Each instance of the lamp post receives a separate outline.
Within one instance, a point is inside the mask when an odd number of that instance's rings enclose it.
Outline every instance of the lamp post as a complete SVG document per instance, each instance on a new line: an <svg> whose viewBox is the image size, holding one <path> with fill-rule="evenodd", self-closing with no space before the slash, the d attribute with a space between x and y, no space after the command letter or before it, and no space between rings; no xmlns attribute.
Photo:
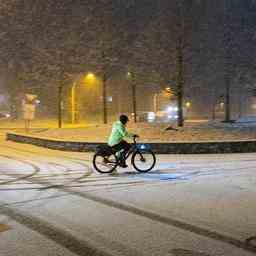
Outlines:
<svg viewBox="0 0 256 256"><path fill-rule="evenodd" d="M91 73L86 73L88 74L84 77L84 75L79 75L77 79L76 79L72 85L71 90L71 123L73 124L77 122L77 112L78 114L77 105L76 92L76 88L78 84L78 82L83 76L86 81L90 83L94 82L95 76L94 74L90 72Z"/></svg>
<svg viewBox="0 0 256 256"><path fill-rule="evenodd" d="M76 120L76 93L75 89L77 82L74 82L71 89L71 123L74 124Z"/></svg>
<svg viewBox="0 0 256 256"><path fill-rule="evenodd" d="M191 102L187 101L189 102L185 102L187 103L185 104L187 109L189 109L191 106Z"/></svg>
<svg viewBox="0 0 256 256"><path fill-rule="evenodd" d="M191 110L191 102L189 101L188 100L185 104L186 108L186 113L188 119L189 113L190 108Z"/></svg>
<svg viewBox="0 0 256 256"><path fill-rule="evenodd" d="M134 119L134 123L138 122L137 121L137 107L136 92L136 84L133 79L132 74L133 73L129 72L128 71L127 76L131 84L132 90L132 100Z"/></svg>
<svg viewBox="0 0 256 256"><path fill-rule="evenodd" d="M58 87L58 128L62 128L62 109L63 103L62 99L63 83L60 83Z"/></svg>
<svg viewBox="0 0 256 256"><path fill-rule="evenodd" d="M107 94L107 87L106 89L107 79L106 75L104 72L102 79L102 92L103 108L103 124L107 124L108 119L107 114L108 114L107 109L107 98L106 100Z"/></svg>
<svg viewBox="0 0 256 256"><path fill-rule="evenodd" d="M158 93L155 93L153 97L154 112L156 114L158 110Z"/></svg>

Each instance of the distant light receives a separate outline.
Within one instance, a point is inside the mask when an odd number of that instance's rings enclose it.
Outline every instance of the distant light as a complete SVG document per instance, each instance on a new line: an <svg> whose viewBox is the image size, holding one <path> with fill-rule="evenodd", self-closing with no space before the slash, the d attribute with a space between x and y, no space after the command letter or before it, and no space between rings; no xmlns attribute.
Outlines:
<svg viewBox="0 0 256 256"><path fill-rule="evenodd" d="M83 78L83 83L86 85L93 86L95 85L96 77L93 73L90 72L86 74Z"/></svg>
<svg viewBox="0 0 256 256"><path fill-rule="evenodd" d="M146 149L146 147L143 143L141 146L140 144L140 149Z"/></svg>
<svg viewBox="0 0 256 256"><path fill-rule="evenodd" d="M175 109L171 106L167 107L167 112L171 112Z"/></svg>
<svg viewBox="0 0 256 256"><path fill-rule="evenodd" d="M148 118L147 116L148 120L148 121L152 121L155 120L156 116L154 112L148 112Z"/></svg>
<svg viewBox="0 0 256 256"><path fill-rule="evenodd" d="M9 114L5 114L6 118L8 118L12 116Z"/></svg>
<svg viewBox="0 0 256 256"><path fill-rule="evenodd" d="M94 79L95 77L95 75L94 74L90 72L90 74L89 72L86 76L86 78L90 79Z"/></svg>
<svg viewBox="0 0 256 256"><path fill-rule="evenodd" d="M178 111L178 107L170 106L166 108L166 112L169 113L173 112L171 113L176 112Z"/></svg>
<svg viewBox="0 0 256 256"><path fill-rule="evenodd" d="M186 104L185 104L187 108L190 108L191 107L191 103L190 102L186 102Z"/></svg>
<svg viewBox="0 0 256 256"><path fill-rule="evenodd" d="M177 119L179 117L176 115L168 115L168 119Z"/></svg>
<svg viewBox="0 0 256 256"><path fill-rule="evenodd" d="M35 102L36 104L40 104L42 102L40 100L36 100Z"/></svg>
<svg viewBox="0 0 256 256"><path fill-rule="evenodd" d="M220 105L221 108L225 107L224 106L224 102L221 102Z"/></svg>

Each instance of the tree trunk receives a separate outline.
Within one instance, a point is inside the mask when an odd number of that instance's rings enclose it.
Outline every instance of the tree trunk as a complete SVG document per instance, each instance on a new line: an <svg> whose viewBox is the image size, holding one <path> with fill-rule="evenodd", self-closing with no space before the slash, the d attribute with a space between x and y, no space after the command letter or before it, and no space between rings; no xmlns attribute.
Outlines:
<svg viewBox="0 0 256 256"><path fill-rule="evenodd" d="M103 74L102 86L103 86L102 90L103 106L103 123L106 124L107 124L107 100L106 95L107 97L106 88L106 76L107 75Z"/></svg>
<svg viewBox="0 0 256 256"><path fill-rule="evenodd" d="M212 120L215 120L216 118L216 88L213 88L213 94L212 109Z"/></svg>
<svg viewBox="0 0 256 256"><path fill-rule="evenodd" d="M240 84L239 93L239 104L238 108L239 106L238 113L238 118L241 118L243 115L243 91L241 86Z"/></svg>
<svg viewBox="0 0 256 256"><path fill-rule="evenodd" d="M179 127L183 127L184 126L183 111L183 88L184 82L183 75L183 54L182 43L182 39L180 38L178 39L177 52L177 92L178 111L178 125Z"/></svg>
<svg viewBox="0 0 256 256"><path fill-rule="evenodd" d="M71 122L73 125L76 121L76 83L74 83L71 88Z"/></svg>
<svg viewBox="0 0 256 256"><path fill-rule="evenodd" d="M135 124L137 121L137 108L136 93L136 85L133 81L132 83L132 100L133 106L134 120Z"/></svg>
<svg viewBox="0 0 256 256"><path fill-rule="evenodd" d="M231 121L230 116L231 118L230 103L230 93L231 73L231 36L229 14L230 16L229 1L225 0L224 5L225 9L224 10L225 19L224 28L224 36L225 50L224 55L225 61L224 66L225 64L224 70L225 94L225 122L229 122Z"/></svg>
<svg viewBox="0 0 256 256"><path fill-rule="evenodd" d="M62 92L63 86L60 84L58 88L58 128L62 128Z"/></svg>
<svg viewBox="0 0 256 256"><path fill-rule="evenodd" d="M230 116L230 82L229 75L227 74L225 75L229 77L226 77L225 80L226 85L225 100L225 122L229 122L231 121Z"/></svg>
<svg viewBox="0 0 256 256"><path fill-rule="evenodd" d="M11 120L13 120L13 121L18 119L18 105L16 95L12 94L11 96L10 94L10 110Z"/></svg>

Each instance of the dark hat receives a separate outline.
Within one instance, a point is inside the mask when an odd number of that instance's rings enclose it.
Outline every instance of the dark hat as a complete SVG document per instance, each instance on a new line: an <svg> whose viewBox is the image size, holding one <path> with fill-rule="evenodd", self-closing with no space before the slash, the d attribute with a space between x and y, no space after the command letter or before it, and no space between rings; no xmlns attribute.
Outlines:
<svg viewBox="0 0 256 256"><path fill-rule="evenodd" d="M128 116L124 115L120 115L119 120L120 120L122 124L126 124L129 120Z"/></svg>

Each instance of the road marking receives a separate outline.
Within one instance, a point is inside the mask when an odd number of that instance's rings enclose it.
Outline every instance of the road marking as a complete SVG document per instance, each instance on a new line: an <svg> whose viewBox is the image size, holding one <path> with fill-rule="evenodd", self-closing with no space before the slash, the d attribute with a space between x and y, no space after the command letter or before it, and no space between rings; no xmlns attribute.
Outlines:
<svg viewBox="0 0 256 256"><path fill-rule="evenodd" d="M114 201L110 199L98 197L98 196L88 193L83 193L79 191L73 191L75 190L63 187L57 187L58 190L82 197L86 199L100 203L104 205L112 207L144 217L167 225L172 226L206 237L225 243L229 244L241 249L255 253L256 253L256 247L253 245L225 235L223 235L217 232L206 229L184 222L174 219L162 216L156 213L150 212L144 210L131 205L128 205ZM29 180L33 183L38 183L38 184L51 186L55 185L50 182L42 182L42 179L35 177L25 177L25 180ZM244 168L240 168L240 169L246 169Z"/></svg>
<svg viewBox="0 0 256 256"><path fill-rule="evenodd" d="M193 251L189 250L181 249L174 249L169 252L173 254L171 255L178 256L209 256L211 255L200 252Z"/></svg>
<svg viewBox="0 0 256 256"><path fill-rule="evenodd" d="M121 210L146 218L171 226L200 235L206 237L210 238L217 241L232 245L240 249L251 252L256 253L256 247L249 243L244 242L234 238L224 235L220 233L203 228L192 224L175 219L170 218L160 215L156 213L144 210L131 205L128 205L105 198L100 197L89 193L84 193L79 191L75 191L69 188L61 186L53 188L73 195L74 195L108 206ZM50 183L52 182L43 181L39 178L35 177L24 178L34 183L51 186L55 184ZM0 213L2 210L0 208Z"/></svg>
<svg viewBox="0 0 256 256"><path fill-rule="evenodd" d="M135 249L126 247L126 246L117 242L111 243L112 247L105 247L106 241L109 242L107 239L101 248L96 247L91 243L76 237L69 232L65 230L55 226L53 224L41 219L37 217L12 208L3 205L0 209L0 213L4 215L8 216L15 221L23 225L32 230L37 232L42 235L58 244L72 252L78 256L86 256L90 255L97 256L112 256L116 255L113 250L119 251L127 251L126 255L130 255L137 256L142 255ZM104 238L102 237L103 242Z"/></svg>
<svg viewBox="0 0 256 256"><path fill-rule="evenodd" d="M7 231L11 229L11 227L3 223L0 223L0 233Z"/></svg>
<svg viewBox="0 0 256 256"><path fill-rule="evenodd" d="M155 174L147 173L149 174L144 174L140 175L140 178L142 178L150 180L158 180L162 181L179 180L188 180L188 174L180 173L161 173Z"/></svg>
<svg viewBox="0 0 256 256"><path fill-rule="evenodd" d="M252 236L254 237L251 237L247 239L246 238L246 243L251 245L255 247L256 249L256 236Z"/></svg>

